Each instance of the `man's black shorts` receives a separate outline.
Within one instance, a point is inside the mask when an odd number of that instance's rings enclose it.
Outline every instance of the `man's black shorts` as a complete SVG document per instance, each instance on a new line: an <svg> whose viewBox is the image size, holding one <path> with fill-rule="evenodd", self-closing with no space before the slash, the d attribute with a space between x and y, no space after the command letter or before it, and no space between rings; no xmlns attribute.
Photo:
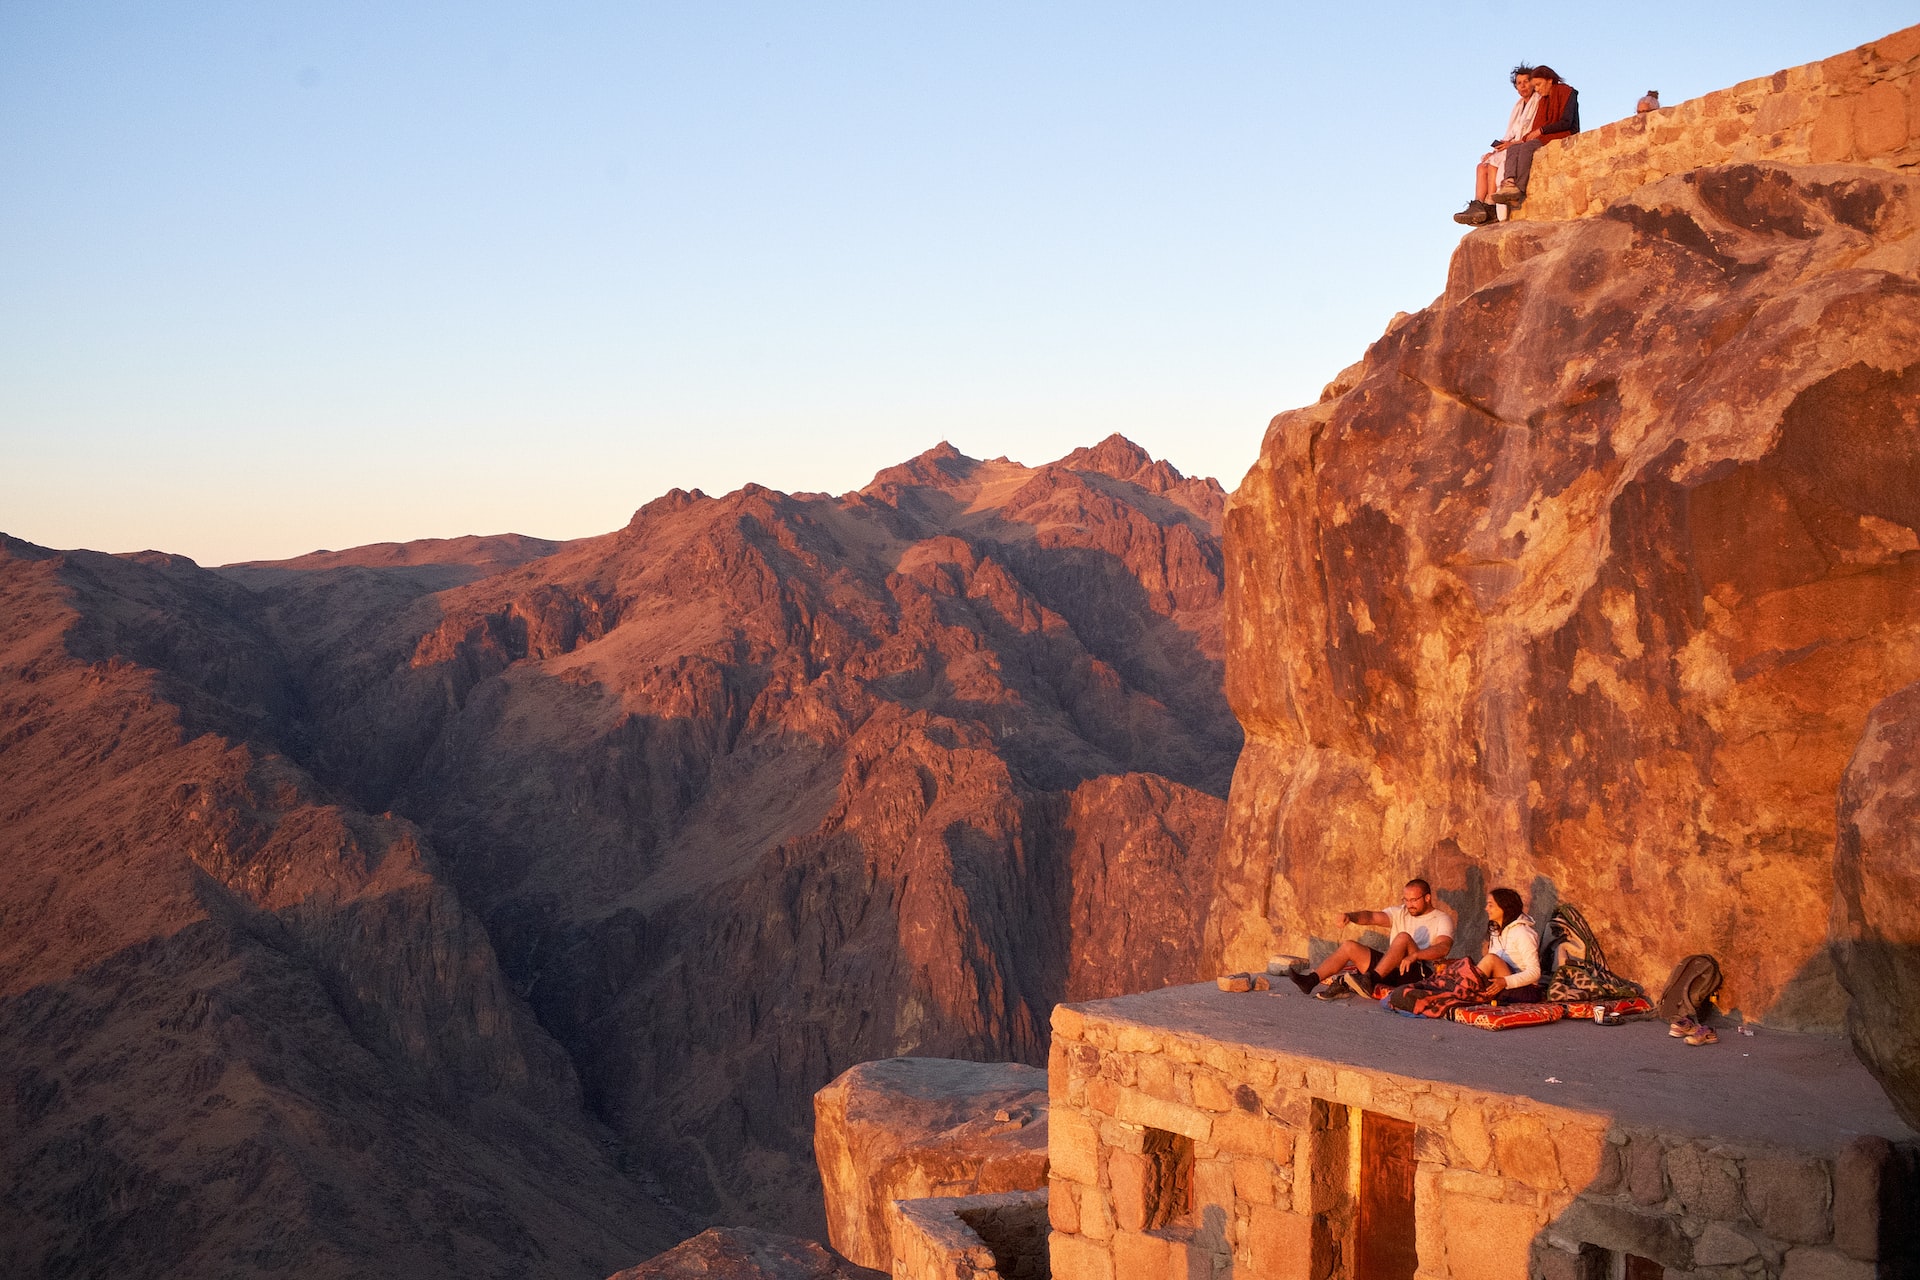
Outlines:
<svg viewBox="0 0 1920 1280"><path fill-rule="evenodd" d="M1384 976L1377 975L1377 966L1386 953L1369 947L1370 956L1368 972L1376 974L1377 983L1382 986L1391 987L1406 985L1430 977L1435 969L1433 962L1422 960L1410 961L1400 973Z"/></svg>

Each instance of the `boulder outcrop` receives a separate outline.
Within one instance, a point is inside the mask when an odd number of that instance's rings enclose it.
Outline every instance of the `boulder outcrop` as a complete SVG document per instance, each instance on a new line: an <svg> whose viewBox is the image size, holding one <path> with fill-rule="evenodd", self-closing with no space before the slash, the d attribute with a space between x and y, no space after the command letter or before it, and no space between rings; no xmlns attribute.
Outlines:
<svg viewBox="0 0 1920 1280"><path fill-rule="evenodd" d="M929 1058L899 1058L856 1065L816 1094L815 1150L824 1188L830 1239L837 1250L861 1264L887 1270L893 1259L889 1202L1039 1189L1047 1186L1047 1072L1016 1063L981 1063Z"/></svg>
<svg viewBox="0 0 1920 1280"><path fill-rule="evenodd" d="M746 1228L712 1228L641 1264L613 1274L607 1280L883 1280L886 1273L853 1265L812 1241Z"/></svg>
<svg viewBox="0 0 1920 1280"><path fill-rule="evenodd" d="M1835 795L1874 705L1920 678L1920 218L1914 179L1871 168L1742 165L1702 169L1647 186L1590 218L1479 229L1461 243L1442 298L1394 324L1321 403L1277 417L1227 516L1228 693L1248 739L1236 773L1210 939L1225 968L1255 968L1269 951L1301 952L1336 935L1340 909L1387 904L1408 875L1427 874L1462 916L1462 941L1478 943L1486 887L1518 887L1540 917L1558 899L1584 906L1620 969L1655 983L1686 952L1715 953L1728 976L1722 1002L1781 1025L1833 1025L1844 1005L1826 949L1836 841ZM1866 892L1857 929L1893 929L1911 910Z"/></svg>

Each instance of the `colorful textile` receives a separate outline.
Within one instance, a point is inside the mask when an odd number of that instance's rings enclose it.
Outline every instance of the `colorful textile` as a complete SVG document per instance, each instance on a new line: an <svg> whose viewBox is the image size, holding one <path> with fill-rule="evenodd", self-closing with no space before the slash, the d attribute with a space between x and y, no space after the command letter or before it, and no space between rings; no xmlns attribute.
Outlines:
<svg viewBox="0 0 1920 1280"><path fill-rule="evenodd" d="M1632 1016L1649 1012L1653 1009L1650 1001L1636 997L1618 1000L1592 1001L1574 1001L1564 1002L1568 1018L1591 1020L1595 1006L1603 1003L1611 1014L1621 1017Z"/></svg>
<svg viewBox="0 0 1920 1280"><path fill-rule="evenodd" d="M1388 1007L1399 1012L1436 1019L1446 1017L1454 1009L1486 1004L1497 988L1497 982L1478 973L1471 961L1464 958L1446 962L1438 967L1430 977L1388 991L1385 1002Z"/></svg>
<svg viewBox="0 0 1920 1280"><path fill-rule="evenodd" d="M1544 1024L1559 1021L1567 1016L1567 1008L1564 1004L1549 1002L1537 1002L1508 1005L1479 1005L1455 1009L1451 1015L1454 1021L1488 1030L1499 1030Z"/></svg>
<svg viewBox="0 0 1920 1280"><path fill-rule="evenodd" d="M1564 904L1553 910L1550 926L1554 952L1558 961L1546 987L1547 1000L1557 1002L1581 1002L1647 999L1647 992L1643 988L1609 969L1605 953L1591 927L1577 908Z"/></svg>

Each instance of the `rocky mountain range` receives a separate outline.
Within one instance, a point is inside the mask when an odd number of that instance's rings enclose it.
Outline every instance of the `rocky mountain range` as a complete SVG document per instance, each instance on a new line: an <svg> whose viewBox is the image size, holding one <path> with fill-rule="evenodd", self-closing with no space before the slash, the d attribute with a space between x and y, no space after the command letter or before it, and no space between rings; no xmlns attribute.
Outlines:
<svg viewBox="0 0 1920 1280"><path fill-rule="evenodd" d="M1223 695L1221 492L1114 437L1044 467L970 459L943 444L846 495L668 493L611 534L558 545L515 536L380 546L211 571L164 553L116 556L0 541L0 1061L11 1087L0 1094L0 1262L20 1274L358 1275L370 1264L428 1275L606 1275L718 1221L818 1234L822 1218L810 1149L812 1092L853 1063L908 1053L1041 1062L1052 1004L1194 978L1239 732Z"/></svg>

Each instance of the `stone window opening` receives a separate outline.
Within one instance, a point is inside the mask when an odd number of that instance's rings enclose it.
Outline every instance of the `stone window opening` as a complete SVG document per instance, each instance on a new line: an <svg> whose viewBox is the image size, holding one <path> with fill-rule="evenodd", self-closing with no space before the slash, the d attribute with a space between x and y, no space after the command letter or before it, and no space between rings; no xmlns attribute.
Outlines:
<svg viewBox="0 0 1920 1280"><path fill-rule="evenodd" d="M1569 1271L1548 1273L1570 1275L1575 1280L1663 1280L1666 1270L1662 1263L1641 1256L1582 1243Z"/></svg>
<svg viewBox="0 0 1920 1280"><path fill-rule="evenodd" d="M955 1216L978 1236L991 1254L995 1271L1002 1280L1044 1280L1047 1275L1048 1225L1044 1201L1036 1196L1001 1195L975 1198L994 1202L956 1209Z"/></svg>
<svg viewBox="0 0 1920 1280"><path fill-rule="evenodd" d="M1194 1139L1179 1134L1149 1127L1145 1129L1142 1156L1146 1164L1144 1183L1144 1230L1155 1231L1187 1224L1192 1212L1192 1193L1194 1154Z"/></svg>

